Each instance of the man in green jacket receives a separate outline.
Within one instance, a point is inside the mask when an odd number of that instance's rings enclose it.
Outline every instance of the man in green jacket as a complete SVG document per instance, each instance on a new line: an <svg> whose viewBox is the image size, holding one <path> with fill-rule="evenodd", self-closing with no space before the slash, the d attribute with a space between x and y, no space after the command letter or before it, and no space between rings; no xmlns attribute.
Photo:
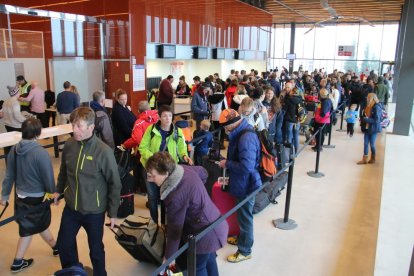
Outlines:
<svg viewBox="0 0 414 276"><path fill-rule="evenodd" d="M81 107L74 110L69 117L73 128L73 137L66 142L63 152L60 170L58 177L55 199L63 192L66 203L63 211L57 243L59 249L62 268L82 265L79 261L76 243L76 236L81 226L87 232L90 251L90 256L95 275L103 276L107 275L105 268L105 254L103 242L103 227L105 219L105 212L107 212L113 229L115 224L120 200L121 183L116 161L112 149L94 135L94 129L95 115L93 110L88 107Z"/></svg>
<svg viewBox="0 0 414 276"><path fill-rule="evenodd" d="M389 97L389 91L388 86L384 84L384 78L380 76L379 78L378 76L378 82L376 86L374 91L378 98L380 103L384 104L382 105L387 105Z"/></svg>

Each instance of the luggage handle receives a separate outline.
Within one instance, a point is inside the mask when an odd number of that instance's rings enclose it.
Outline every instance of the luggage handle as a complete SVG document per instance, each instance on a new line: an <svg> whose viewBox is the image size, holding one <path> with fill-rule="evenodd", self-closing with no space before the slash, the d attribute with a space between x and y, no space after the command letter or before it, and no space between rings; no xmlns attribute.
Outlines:
<svg viewBox="0 0 414 276"><path fill-rule="evenodd" d="M3 210L2 211L0 215L0 219L1 218L8 207L9 206L9 202L7 200Z"/></svg>
<svg viewBox="0 0 414 276"><path fill-rule="evenodd" d="M116 235L114 236L120 237L116 231L115 233L115 230L111 228L111 223L106 223L105 226L106 226ZM119 225L114 225L114 228L119 229L125 236L126 234L123 230Z"/></svg>

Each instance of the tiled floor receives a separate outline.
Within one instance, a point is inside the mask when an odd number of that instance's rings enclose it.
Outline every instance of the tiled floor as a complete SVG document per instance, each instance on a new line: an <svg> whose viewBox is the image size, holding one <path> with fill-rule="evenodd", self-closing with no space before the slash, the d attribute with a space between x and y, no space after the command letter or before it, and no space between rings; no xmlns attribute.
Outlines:
<svg viewBox="0 0 414 276"><path fill-rule="evenodd" d="M271 275L313 275L317 276L330 275L407 275L409 258L408 248L412 248L413 234L413 188L406 185L413 177L413 170L398 174L394 169L402 164L407 167L413 152L413 143L408 147L408 138L391 135L380 134L377 142L378 154L376 164L361 166L354 164L362 157L363 137L359 130L351 139L343 132L333 131L332 143L337 147L333 149L325 149L321 154L320 169L326 176L319 179L308 177L307 171L314 170L316 153L306 148L296 161L292 194L290 217L297 221L298 227L294 230L287 231L276 229L272 223L272 219L284 217L285 191L279 199L279 204L271 206L255 216L255 241L252 260L237 264L226 263L225 257L235 251L235 247L228 245L217 253L220 275L260 276ZM106 228L104 238L108 275L150 275L155 268L151 265L137 262L124 251L116 242L112 233ZM36 235L26 255L35 259L34 265L20 275L52 275L59 267L59 260L51 256L51 249ZM12 223L0 229L0 275L10 275L9 266L12 261L18 236L16 223ZM86 265L90 265L86 236L82 230L78 236L78 244L81 261ZM57 234L63 204L53 208L52 233ZM136 195L136 214L149 214L144 206L145 198ZM56 174L59 166L59 160L54 158L50 150ZM0 179L4 178L4 161L0 161ZM8 209L4 217L12 216L12 210ZM384 151L386 155L386 168L384 169ZM377 235L379 222L381 222L379 235ZM377 254L377 236L379 237Z"/></svg>

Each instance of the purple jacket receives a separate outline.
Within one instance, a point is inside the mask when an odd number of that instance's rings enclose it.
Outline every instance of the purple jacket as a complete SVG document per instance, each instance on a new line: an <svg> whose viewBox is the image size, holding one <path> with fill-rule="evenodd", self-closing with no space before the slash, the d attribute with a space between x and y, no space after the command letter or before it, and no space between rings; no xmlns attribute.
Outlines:
<svg viewBox="0 0 414 276"><path fill-rule="evenodd" d="M177 165L175 170L166 180L161 187L161 198L164 202L166 208L167 226L167 241L165 255L166 259L170 257L178 250L181 241L186 242L189 234L198 234L221 216L219 211L210 198L204 186L206 180L208 175L204 168L197 166L185 166ZM228 232L228 226L226 220L197 242L197 254L213 253L225 245Z"/></svg>

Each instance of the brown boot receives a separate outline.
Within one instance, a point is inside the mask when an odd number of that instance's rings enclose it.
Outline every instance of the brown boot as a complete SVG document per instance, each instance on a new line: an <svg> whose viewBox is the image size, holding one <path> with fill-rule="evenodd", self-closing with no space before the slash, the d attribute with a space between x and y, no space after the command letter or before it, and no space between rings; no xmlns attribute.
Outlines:
<svg viewBox="0 0 414 276"><path fill-rule="evenodd" d="M369 161L367 162L370 164L374 164L376 160L375 157L376 157L375 154L371 154L371 157Z"/></svg>
<svg viewBox="0 0 414 276"><path fill-rule="evenodd" d="M364 155L361 161L357 162L358 165L367 164L368 162L368 155Z"/></svg>

